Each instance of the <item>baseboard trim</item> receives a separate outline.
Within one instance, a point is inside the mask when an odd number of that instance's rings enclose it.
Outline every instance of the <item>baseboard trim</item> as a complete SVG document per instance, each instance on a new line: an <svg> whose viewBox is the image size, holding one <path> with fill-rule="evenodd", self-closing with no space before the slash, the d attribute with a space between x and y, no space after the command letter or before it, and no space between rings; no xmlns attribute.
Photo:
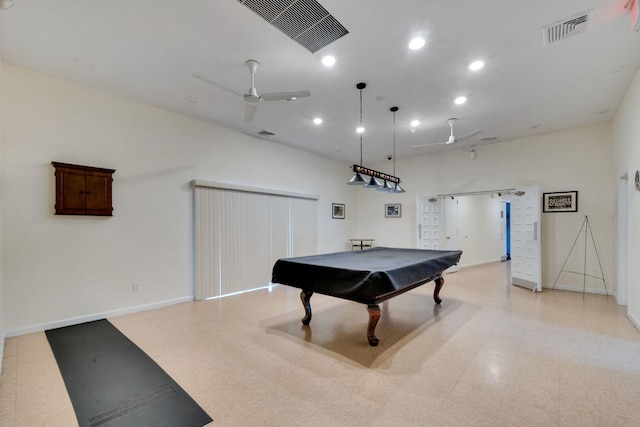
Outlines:
<svg viewBox="0 0 640 427"><path fill-rule="evenodd" d="M459 270L475 267L491 264L496 263L498 263L503 262L499 259L493 259L495 260L490 260L478 262L470 264L459 265Z"/></svg>
<svg viewBox="0 0 640 427"><path fill-rule="evenodd" d="M194 295L190 295L179 298L138 306L98 313L39 324L5 331L5 337L11 337L18 336L30 333L39 332L51 329L73 325L101 319L140 312L186 302L194 301Z"/></svg>
<svg viewBox="0 0 640 427"><path fill-rule="evenodd" d="M633 325L640 331L640 320L638 319L633 315L627 311L626 315Z"/></svg>
<svg viewBox="0 0 640 427"><path fill-rule="evenodd" d="M608 295L614 297L617 303L617 298L610 290L608 293L603 289L598 289L590 288L584 289L584 291L582 287L577 287L558 285L557 284L554 289L551 285L547 288L545 287L542 289L554 290L552 289L558 290L585 293L603 295Z"/></svg>

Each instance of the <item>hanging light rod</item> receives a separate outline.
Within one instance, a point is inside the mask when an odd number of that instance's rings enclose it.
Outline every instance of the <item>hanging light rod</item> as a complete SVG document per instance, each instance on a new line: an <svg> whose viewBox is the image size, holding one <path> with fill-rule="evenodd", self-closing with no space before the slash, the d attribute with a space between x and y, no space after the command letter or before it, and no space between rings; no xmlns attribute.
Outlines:
<svg viewBox="0 0 640 427"><path fill-rule="evenodd" d="M428 200L434 201L440 198L446 198L462 196L478 195L491 194L497 194L500 196L510 194L514 194L518 196L524 195L524 192L517 191L513 187L508 189L489 190L481 191L467 192L455 193L443 194L439 194L435 197Z"/></svg>
<svg viewBox="0 0 640 427"><path fill-rule="evenodd" d="M364 188L374 188L380 191L387 191L391 193L401 193L405 191L399 186L400 178L362 166L363 160L363 134L364 130L363 123L362 92L366 87L366 83L357 83L355 87L359 90L360 100L360 123L357 131L359 135L360 149L360 164L354 164L351 169L355 174L347 184L350 185L360 185ZM395 172L395 112L398 111L398 107L393 107L389 110L394 113L394 152L393 156L394 164L394 174ZM361 176L363 175L372 177L368 182ZM381 184L377 179L384 180Z"/></svg>

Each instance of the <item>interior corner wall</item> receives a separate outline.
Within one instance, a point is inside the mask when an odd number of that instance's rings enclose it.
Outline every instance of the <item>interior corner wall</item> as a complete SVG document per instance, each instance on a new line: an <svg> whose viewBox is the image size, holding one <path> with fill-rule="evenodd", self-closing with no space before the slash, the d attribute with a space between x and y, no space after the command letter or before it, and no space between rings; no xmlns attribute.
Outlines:
<svg viewBox="0 0 640 427"><path fill-rule="evenodd" d="M629 282L629 293L627 313L632 322L640 329L640 264L636 261L640 259L640 192L635 191L635 177L636 171L640 170L640 112L640 71L630 86L618 110L613 123L614 147L614 171L611 185L612 189L616 189L618 179L624 175L628 174L628 185L629 233L628 237L629 251L629 270L628 274Z"/></svg>
<svg viewBox="0 0 640 427"><path fill-rule="evenodd" d="M3 62L0 57L0 374L2 370L2 363L4 352L4 346L5 330L4 321L3 286L3 247L2 243L3 239L3 216L4 198L3 185L4 170L2 163L3 155L2 157L3 120L3 104L2 100L3 84L2 76Z"/></svg>
<svg viewBox="0 0 640 427"><path fill-rule="evenodd" d="M358 217L357 231L359 235L374 238L379 246L417 247L417 220L416 205L417 195L433 196L442 194L515 188L538 185L541 192L568 191L577 190L579 194L579 210L575 213L543 213L541 218L542 226L542 270L544 287L552 286L578 234L585 215L589 217L602 263L607 286L611 286L614 269L613 247L615 196L611 186L612 166L612 122L602 123L532 136L476 147L476 160L470 160L468 152L461 150L452 150L398 160L396 170L407 193L393 194L362 190L358 194ZM388 203L402 203L402 218L384 218L384 205ZM602 281L594 281L588 290L599 293L603 287ZM369 167L383 171L389 168L388 164L380 163ZM460 264L463 268L467 262L464 252Z"/></svg>
<svg viewBox="0 0 640 427"><path fill-rule="evenodd" d="M4 207L2 227L4 309L6 333L14 335L106 315L193 299L193 190L189 182L198 179L298 193L318 194L318 252L345 251L357 217L349 213L353 189L344 184L351 176L348 165L304 151L256 138L207 122L191 118L5 62L3 68L1 102L4 113L1 168L4 175L1 201ZM52 161L115 169L113 187L114 217L97 217L54 215L55 188ZM331 219L331 203L346 203L347 219ZM139 292L133 293L133 282L139 283Z"/></svg>

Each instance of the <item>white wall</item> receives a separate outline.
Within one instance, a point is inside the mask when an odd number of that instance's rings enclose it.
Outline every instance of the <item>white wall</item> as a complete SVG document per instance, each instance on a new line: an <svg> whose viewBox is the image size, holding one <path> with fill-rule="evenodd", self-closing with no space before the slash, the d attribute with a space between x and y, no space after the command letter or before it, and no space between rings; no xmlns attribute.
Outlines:
<svg viewBox="0 0 640 427"><path fill-rule="evenodd" d="M417 231L416 208L416 194L431 195L522 187L538 184L541 192L579 190L579 212L542 214L543 287L552 286L577 235L585 215L589 216L602 262L607 286L615 291L613 249L615 191L611 184L612 168L612 137L611 122L588 126L517 139L478 147L476 160L470 160L468 154L460 149L396 161L396 175L403 180L402 185L408 192L396 195L364 190L357 193L358 217L357 231L359 235L375 238L377 245L415 247ZM403 216L399 219L385 219L383 215L384 203L402 202ZM590 290L597 292L602 288L602 281L589 283ZM370 167L382 171L390 169L387 162ZM468 262L463 253L461 266Z"/></svg>
<svg viewBox="0 0 640 427"><path fill-rule="evenodd" d="M640 257L640 193L634 190L634 181L636 170L640 169L640 72L635 78L619 108L613 123L613 131L615 147L614 152L614 168L610 183L612 192L617 192L616 188L618 179L628 172L629 182L628 192L629 198L629 287L628 316L640 329L640 265L638 261Z"/></svg>
<svg viewBox="0 0 640 427"><path fill-rule="evenodd" d="M344 184L351 176L347 165L299 150L252 137L211 124L19 67L5 62L3 66L1 99L4 113L2 133L3 205L10 207L4 211L3 226L5 328L8 334L22 333L97 316L188 299L193 296L193 191L189 184L193 178L318 195L318 252L346 250L356 219L350 211L349 199L355 190ZM54 171L50 161L55 161L116 169L113 187L114 217L54 216ZM346 220L331 219L331 202L347 203ZM132 282L141 282L141 293L132 293Z"/></svg>

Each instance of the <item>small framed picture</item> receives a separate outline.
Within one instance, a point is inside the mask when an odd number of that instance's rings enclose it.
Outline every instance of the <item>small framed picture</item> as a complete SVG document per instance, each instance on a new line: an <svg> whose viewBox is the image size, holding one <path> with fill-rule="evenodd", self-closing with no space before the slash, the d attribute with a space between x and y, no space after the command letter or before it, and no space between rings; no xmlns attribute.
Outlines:
<svg viewBox="0 0 640 427"><path fill-rule="evenodd" d="M333 203L332 206L332 218L337 219L345 219L345 205L343 204Z"/></svg>
<svg viewBox="0 0 640 427"><path fill-rule="evenodd" d="M401 216L401 204L386 204L385 207L385 217L388 218L400 218Z"/></svg>
<svg viewBox="0 0 640 427"><path fill-rule="evenodd" d="M561 192L543 193L543 212L577 212L578 208L578 191L567 191L565 192Z"/></svg>

